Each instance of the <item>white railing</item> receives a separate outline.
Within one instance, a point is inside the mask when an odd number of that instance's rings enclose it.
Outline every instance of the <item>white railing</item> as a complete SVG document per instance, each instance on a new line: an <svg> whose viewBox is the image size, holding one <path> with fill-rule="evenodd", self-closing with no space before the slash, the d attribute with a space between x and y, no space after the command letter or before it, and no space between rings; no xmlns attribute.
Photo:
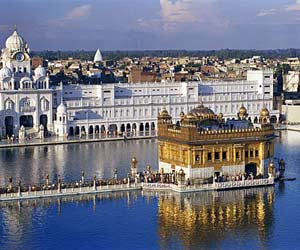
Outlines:
<svg viewBox="0 0 300 250"><path fill-rule="evenodd" d="M5 193L0 195L0 201L3 200L23 199L40 198L46 197L63 196L68 195L83 194L94 193L109 192L122 191L133 190L137 190L141 188L141 185L133 183L129 185L127 184L112 185L98 186L95 187L91 186L86 187L64 188L59 189L61 190L56 189L36 191L31 191L11 193Z"/></svg>

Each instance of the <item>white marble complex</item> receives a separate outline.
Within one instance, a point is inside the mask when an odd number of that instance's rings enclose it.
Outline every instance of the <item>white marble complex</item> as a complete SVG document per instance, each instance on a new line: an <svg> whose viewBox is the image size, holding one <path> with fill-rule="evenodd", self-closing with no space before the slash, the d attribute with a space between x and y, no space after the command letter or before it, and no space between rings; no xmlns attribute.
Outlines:
<svg viewBox="0 0 300 250"><path fill-rule="evenodd" d="M39 130L41 124L46 128L44 129L53 130L53 120L52 116L53 112L52 103L53 90L49 88L49 78L44 68L40 66L32 73L28 46L24 39L18 34L17 30L14 30L13 34L6 39L5 48L2 49L1 58L2 69L0 71L0 136L4 137L7 136L18 135L19 130L22 126L27 129Z"/></svg>
<svg viewBox="0 0 300 250"><path fill-rule="evenodd" d="M247 80L226 82L222 81L208 82L169 82L137 83L133 84L125 83L118 83L95 85L72 85L53 87L49 87L49 78L44 68L40 66L32 72L28 45L15 29L11 36L7 38L4 49L2 49L1 58L2 69L0 71L0 137L13 136L18 136L21 126L26 134L35 133L40 135L41 124L47 132L60 136L89 134L98 133L109 133L114 134L126 131L134 133L156 129L157 115L165 107L169 113L175 120L179 118L180 111L186 113L202 101L206 106L212 109L217 113L222 112L225 118L231 118L236 117L240 107L244 105L247 109L251 120L254 121L259 117L259 113L263 106L270 110L270 114L274 121L278 118L279 112L273 110L273 72L269 70L263 71L248 71ZM97 61L102 60L101 52L97 50L95 57Z"/></svg>

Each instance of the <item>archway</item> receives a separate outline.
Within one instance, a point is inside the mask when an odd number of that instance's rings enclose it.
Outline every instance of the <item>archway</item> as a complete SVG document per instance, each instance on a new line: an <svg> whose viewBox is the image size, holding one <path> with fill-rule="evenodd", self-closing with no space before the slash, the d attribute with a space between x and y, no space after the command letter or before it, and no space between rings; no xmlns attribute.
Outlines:
<svg viewBox="0 0 300 250"><path fill-rule="evenodd" d="M12 116L8 116L6 117L5 118L5 122L6 136L12 136L13 132L14 125L12 124L14 124L14 120Z"/></svg>
<svg viewBox="0 0 300 250"><path fill-rule="evenodd" d="M40 125L43 125L45 130L47 129L48 118L47 115L41 115L40 118Z"/></svg>
<svg viewBox="0 0 300 250"><path fill-rule="evenodd" d="M94 130L93 126L91 125L90 125L88 130L88 134L93 134Z"/></svg>
<svg viewBox="0 0 300 250"><path fill-rule="evenodd" d="M254 177L257 175L257 167L256 163L250 162L252 163L248 163L245 167L245 171L247 176L251 175L249 174L252 173Z"/></svg>
<svg viewBox="0 0 300 250"><path fill-rule="evenodd" d="M123 124L121 124L120 130L121 132L125 132L125 125Z"/></svg>
<svg viewBox="0 0 300 250"><path fill-rule="evenodd" d="M85 134L86 132L85 126L82 126L81 129L81 133Z"/></svg>
<svg viewBox="0 0 300 250"><path fill-rule="evenodd" d="M106 131L105 126L103 125L101 125L101 133L105 133Z"/></svg>
<svg viewBox="0 0 300 250"><path fill-rule="evenodd" d="M258 120L257 115L254 119L254 123L257 124L258 122Z"/></svg>
<svg viewBox="0 0 300 250"><path fill-rule="evenodd" d="M131 125L128 123L126 126L126 132L130 132L131 130Z"/></svg>
<svg viewBox="0 0 300 250"><path fill-rule="evenodd" d="M110 126L109 124L108 130L109 134L117 134L118 128L116 124L111 124Z"/></svg>
<svg viewBox="0 0 300 250"><path fill-rule="evenodd" d="M99 125L96 125L95 128L95 133L98 134L100 133L100 130Z"/></svg>
<svg viewBox="0 0 300 250"><path fill-rule="evenodd" d="M40 125L43 125L44 129L44 135L47 135L48 132L47 127L48 119L47 115L41 115L40 118Z"/></svg>
<svg viewBox="0 0 300 250"><path fill-rule="evenodd" d="M76 126L75 131L75 135L79 135L80 134L80 130L79 126Z"/></svg>
<svg viewBox="0 0 300 250"><path fill-rule="evenodd" d="M69 134L70 136L74 136L74 129L75 128L71 127L69 129Z"/></svg>
<svg viewBox="0 0 300 250"><path fill-rule="evenodd" d="M270 122L273 123L277 123L277 117L274 115L273 114L270 118Z"/></svg>
<svg viewBox="0 0 300 250"><path fill-rule="evenodd" d="M149 131L150 127L148 121L145 125L145 130L148 131Z"/></svg>
<svg viewBox="0 0 300 250"><path fill-rule="evenodd" d="M144 126L142 122L139 127L140 132L141 131L144 131Z"/></svg>
<svg viewBox="0 0 300 250"><path fill-rule="evenodd" d="M33 126L33 116L31 115L24 115L20 116L20 128L22 125L27 128L32 128Z"/></svg>
<svg viewBox="0 0 300 250"><path fill-rule="evenodd" d="M155 130L155 123L153 121L151 124L151 130Z"/></svg>

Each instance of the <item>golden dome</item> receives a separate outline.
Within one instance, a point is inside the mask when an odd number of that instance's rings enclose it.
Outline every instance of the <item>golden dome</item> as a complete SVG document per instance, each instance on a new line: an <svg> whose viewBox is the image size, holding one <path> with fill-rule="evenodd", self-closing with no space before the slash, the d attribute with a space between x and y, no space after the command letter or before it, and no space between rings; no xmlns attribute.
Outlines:
<svg viewBox="0 0 300 250"><path fill-rule="evenodd" d="M136 157L134 157L131 159L131 163L137 163L137 161Z"/></svg>
<svg viewBox="0 0 300 250"><path fill-rule="evenodd" d="M165 108L161 111L160 115L163 116L168 116L169 115L167 110Z"/></svg>
<svg viewBox="0 0 300 250"><path fill-rule="evenodd" d="M242 105L239 110L239 114L244 115L247 113L247 109L243 106L245 105Z"/></svg>
<svg viewBox="0 0 300 250"><path fill-rule="evenodd" d="M265 107L261 110L260 115L262 117L268 117L269 116L269 112L267 108Z"/></svg>
<svg viewBox="0 0 300 250"><path fill-rule="evenodd" d="M196 117L203 117L207 118L214 117L215 115L215 114L212 110L207 107L206 107L202 104L200 104L189 112L188 116L191 115L195 116Z"/></svg>

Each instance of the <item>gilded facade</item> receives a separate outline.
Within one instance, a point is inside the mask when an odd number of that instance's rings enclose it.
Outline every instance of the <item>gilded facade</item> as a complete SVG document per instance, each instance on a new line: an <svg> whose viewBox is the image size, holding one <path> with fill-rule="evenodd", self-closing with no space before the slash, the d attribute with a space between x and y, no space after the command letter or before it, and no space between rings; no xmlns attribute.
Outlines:
<svg viewBox="0 0 300 250"><path fill-rule="evenodd" d="M207 179L217 175L233 176L239 174L267 176L268 165L273 160L274 150L274 128L269 121L269 111L264 107L260 115L260 125L255 127L247 118L247 112L246 108L242 106L237 115L237 119L230 119L225 122L223 118L222 114L216 114L210 109L201 104L186 115L182 112L180 122L173 124L171 117L165 109L159 114L158 121L159 151L159 168L167 172L178 171L182 168L186 174L186 178L194 179Z"/></svg>

